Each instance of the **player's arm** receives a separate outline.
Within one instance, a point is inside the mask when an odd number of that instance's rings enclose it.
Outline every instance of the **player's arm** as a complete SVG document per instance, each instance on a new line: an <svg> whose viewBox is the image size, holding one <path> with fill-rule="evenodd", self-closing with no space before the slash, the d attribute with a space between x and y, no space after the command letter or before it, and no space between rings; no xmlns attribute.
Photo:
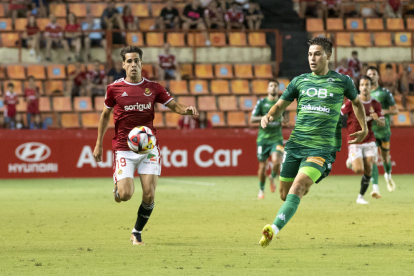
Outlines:
<svg viewBox="0 0 414 276"><path fill-rule="evenodd" d="M355 139L349 141L348 143L351 144L359 143L363 141L367 135L368 133L367 120L366 122L365 110L362 102L360 98L358 97L357 97L353 100L351 100L353 109L356 117L361 127L361 131L360 131L350 134L350 137L355 137Z"/></svg>
<svg viewBox="0 0 414 276"><path fill-rule="evenodd" d="M165 106L169 108L172 111L181 115L191 115L198 116L198 111L195 106L186 106L175 101L176 100L172 100L165 105Z"/></svg>
<svg viewBox="0 0 414 276"><path fill-rule="evenodd" d="M104 109L102 113L101 114L98 129L98 136L95 148L93 154L97 162L99 162L102 160L103 146L103 139L108 127L109 120L113 109L112 108L110 109L106 107L104 107Z"/></svg>
<svg viewBox="0 0 414 276"><path fill-rule="evenodd" d="M399 113L399 109L398 109L397 105L392 105L394 106L390 106L389 109L383 109L384 116L386 114L393 115L397 115Z"/></svg>
<svg viewBox="0 0 414 276"><path fill-rule="evenodd" d="M282 100L284 99L279 99L276 103L269 111L266 115L262 117L261 122L261 124L262 128L266 128L267 124L275 119L279 118L285 110L291 103L290 101Z"/></svg>
<svg viewBox="0 0 414 276"><path fill-rule="evenodd" d="M375 121L376 121L377 126L382 127L383 127L386 125L384 116L384 112L383 111L380 103L374 104L375 112L370 114L370 117Z"/></svg>

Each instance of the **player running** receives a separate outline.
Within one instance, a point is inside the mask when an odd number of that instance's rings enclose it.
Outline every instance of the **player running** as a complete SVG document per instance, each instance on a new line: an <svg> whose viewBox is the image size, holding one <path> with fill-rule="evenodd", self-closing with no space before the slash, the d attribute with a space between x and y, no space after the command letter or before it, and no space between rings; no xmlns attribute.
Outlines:
<svg viewBox="0 0 414 276"><path fill-rule="evenodd" d="M154 104L158 102L166 106L174 112L183 115L198 115L197 109L193 106L185 106L175 101L166 89L159 84L141 77L142 63L142 50L135 46L127 46L122 49L121 54L127 77L119 79L108 85L105 100L105 105L99 123L97 143L94 152L94 157L98 162L102 160L103 146L103 140L110 118L111 112L114 111L115 133L112 143L114 154L114 177L115 187L113 193L116 202L127 201L131 198L135 190L134 181L134 170L138 171L143 192L141 204L139 208L136 222L132 232L131 239L133 245L140 245L144 244L141 237L141 233L151 214L154 207L154 198L158 177L161 171L160 154L158 144L149 154L137 154L131 151L127 144L127 136L134 127L141 126L147 126L156 134L153 126L154 112Z"/></svg>
<svg viewBox="0 0 414 276"><path fill-rule="evenodd" d="M390 157L390 138L391 134L390 125L390 115L397 115L399 111L394 99L391 93L388 89L382 87L378 85L379 76L379 72L377 68L373 66L367 68L367 74L372 80L371 97L375 99L381 103L382 109L385 116L385 126L381 127L375 121L373 124L372 129L376 138L376 144L380 152L382 157L384 170L385 172L384 176L389 192L393 192L395 189L395 184L391 177L392 163ZM377 164L374 164L372 173L373 179L373 187L378 187L378 182L379 174Z"/></svg>
<svg viewBox="0 0 414 276"><path fill-rule="evenodd" d="M378 126L385 126L385 121L380 103L371 97L371 86L372 80L367 76L362 76L359 83L360 97L365 109L366 119L367 117L368 134L362 142L357 144L353 144L349 146L349 156L347 162L347 167L352 168L354 172L358 174L363 173L361 184L360 193L357 198L356 203L359 204L368 204L369 202L364 199L364 195L368 188L371 177L373 164L375 163L377 152L375 141L375 137L372 128L373 121L377 123ZM354 133L360 130L361 128L353 110L351 101L347 101L343 106L341 110L341 115L348 115L347 123L348 133ZM371 196L377 199L381 197L378 188L374 186Z"/></svg>
<svg viewBox="0 0 414 276"><path fill-rule="evenodd" d="M297 119L296 124L285 147L280 176L280 196L285 202L280 208L272 225L266 225L263 230L263 235L259 244L264 247L268 246L276 234L285 226L295 213L302 197L307 193L313 183L318 183L330 173L332 164L335 160L336 153L341 147L341 129L340 112L344 95L351 101L357 118L362 130L351 134L355 139L349 141L350 144L359 143L364 140L368 133L364 108L352 80L347 76L329 70L328 63L332 54L332 44L328 39L320 37L314 37L309 42L308 60L312 73L303 74L293 79L278 101L262 119L261 124L264 129L275 119L280 117L284 110L296 99L297 103Z"/></svg>
<svg viewBox="0 0 414 276"><path fill-rule="evenodd" d="M267 128L265 129L260 126L257 139L257 156L259 163L258 178L259 176L259 190L258 199L264 199L264 192L266 176L267 161L270 155L273 165L270 180L270 189L272 193L275 192L276 188L274 181L279 172L281 162L284 148L282 130L282 119L281 117L269 123ZM260 99L257 103L253 111L250 119L251 123L255 123L260 122L263 116L268 113L270 109L278 101L279 84L277 80L270 80L268 84L268 94L267 98Z"/></svg>

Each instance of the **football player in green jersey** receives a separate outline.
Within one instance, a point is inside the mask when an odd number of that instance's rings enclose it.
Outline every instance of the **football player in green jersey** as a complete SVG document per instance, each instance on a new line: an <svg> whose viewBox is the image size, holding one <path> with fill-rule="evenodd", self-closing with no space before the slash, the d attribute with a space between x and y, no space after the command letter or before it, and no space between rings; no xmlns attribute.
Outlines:
<svg viewBox="0 0 414 276"><path fill-rule="evenodd" d="M284 110L296 99L297 103L297 119L296 124L285 147L280 175L280 196L285 202L280 208L272 225L266 225L263 230L263 235L260 241L261 246L266 247L277 233L285 226L295 213L302 197L307 193L313 183L317 183L329 175L337 152L341 147L341 130L340 111L345 95L350 101L362 130L349 135L355 139L348 140L350 144L362 142L368 133L365 111L362 101L357 96L357 91L352 80L347 76L329 70L328 64L332 54L332 44L328 39L320 37L314 37L309 42L308 60L312 73L303 74L293 79L278 101L262 119L261 126L265 129L269 123L280 117Z"/></svg>
<svg viewBox="0 0 414 276"><path fill-rule="evenodd" d="M377 68L373 66L369 66L367 70L367 75L372 78L373 83L371 89L371 97L375 99L380 102L385 116L385 126L381 127L375 121L372 126L372 129L376 138L376 144L381 154L383 161L383 165L385 173L384 176L387 186L388 190L391 192L395 190L395 184L391 177L391 173L392 165L390 157L390 138L391 134L390 123L390 115L397 115L399 111L394 99L391 93L388 89L382 87L378 85L379 76L379 72ZM378 176L379 174L377 164L374 164L372 174L373 183L373 187L378 190Z"/></svg>
<svg viewBox="0 0 414 276"><path fill-rule="evenodd" d="M273 166L270 181L270 189L272 193L275 192L276 188L274 181L279 172L281 162L284 149L282 130L282 119L281 117L269 123L265 129L260 126L257 139L257 156L259 163L258 178L259 176L259 190L258 199L264 199L264 192L266 176L267 161L270 155ZM278 80L269 80L268 87L268 96L258 101L253 111L250 119L251 123L261 122L262 117L268 113L270 109L278 100L279 84Z"/></svg>

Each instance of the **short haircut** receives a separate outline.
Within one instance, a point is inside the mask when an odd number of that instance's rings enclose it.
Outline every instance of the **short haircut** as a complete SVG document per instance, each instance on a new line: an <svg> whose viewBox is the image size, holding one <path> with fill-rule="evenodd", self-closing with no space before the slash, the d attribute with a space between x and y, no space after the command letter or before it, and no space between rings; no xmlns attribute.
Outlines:
<svg viewBox="0 0 414 276"><path fill-rule="evenodd" d="M351 55L358 55L358 52L354 50L354 52L353 50Z"/></svg>
<svg viewBox="0 0 414 276"><path fill-rule="evenodd" d="M14 89L14 84L12 83L8 83L7 87L13 87Z"/></svg>
<svg viewBox="0 0 414 276"><path fill-rule="evenodd" d="M324 37L314 37L308 41L308 45L310 46L313 45L317 45L322 46L325 52L328 53L332 53L332 42L328 39Z"/></svg>
<svg viewBox="0 0 414 276"><path fill-rule="evenodd" d="M370 81L371 86L373 84L372 80L369 76L365 75L362 75L360 79L360 83L361 81L361 80L365 79Z"/></svg>
<svg viewBox="0 0 414 276"><path fill-rule="evenodd" d="M30 75L26 78L35 80L35 77L32 75Z"/></svg>
<svg viewBox="0 0 414 276"><path fill-rule="evenodd" d="M379 76L379 71L377 67L373 66L369 66L367 69L366 74L368 71L369 70L373 70L377 71L377 72Z"/></svg>
<svg viewBox="0 0 414 276"><path fill-rule="evenodd" d="M391 64L387 63L389 64L386 64L386 69L392 69L393 68Z"/></svg>
<svg viewBox="0 0 414 276"><path fill-rule="evenodd" d="M275 79L269 79L268 83L273 83L271 82L277 83L278 87L279 86L279 82Z"/></svg>
<svg viewBox="0 0 414 276"><path fill-rule="evenodd" d="M127 46L122 49L120 54L122 58L123 61L125 61L126 57L124 56L128 53L138 53L141 60L142 60L143 51L138 47L137 46L133 46L129 45L131 46Z"/></svg>

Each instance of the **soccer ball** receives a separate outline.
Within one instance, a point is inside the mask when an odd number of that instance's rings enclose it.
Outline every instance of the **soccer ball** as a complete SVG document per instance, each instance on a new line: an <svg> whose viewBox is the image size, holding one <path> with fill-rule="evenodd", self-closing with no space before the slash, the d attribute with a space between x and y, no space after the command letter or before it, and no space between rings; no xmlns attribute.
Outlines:
<svg viewBox="0 0 414 276"><path fill-rule="evenodd" d="M136 127L130 131L128 135L127 142L130 149L132 151L139 154L146 154L153 150L156 144L156 139L152 132L150 128L143 126L139 126L141 127Z"/></svg>

